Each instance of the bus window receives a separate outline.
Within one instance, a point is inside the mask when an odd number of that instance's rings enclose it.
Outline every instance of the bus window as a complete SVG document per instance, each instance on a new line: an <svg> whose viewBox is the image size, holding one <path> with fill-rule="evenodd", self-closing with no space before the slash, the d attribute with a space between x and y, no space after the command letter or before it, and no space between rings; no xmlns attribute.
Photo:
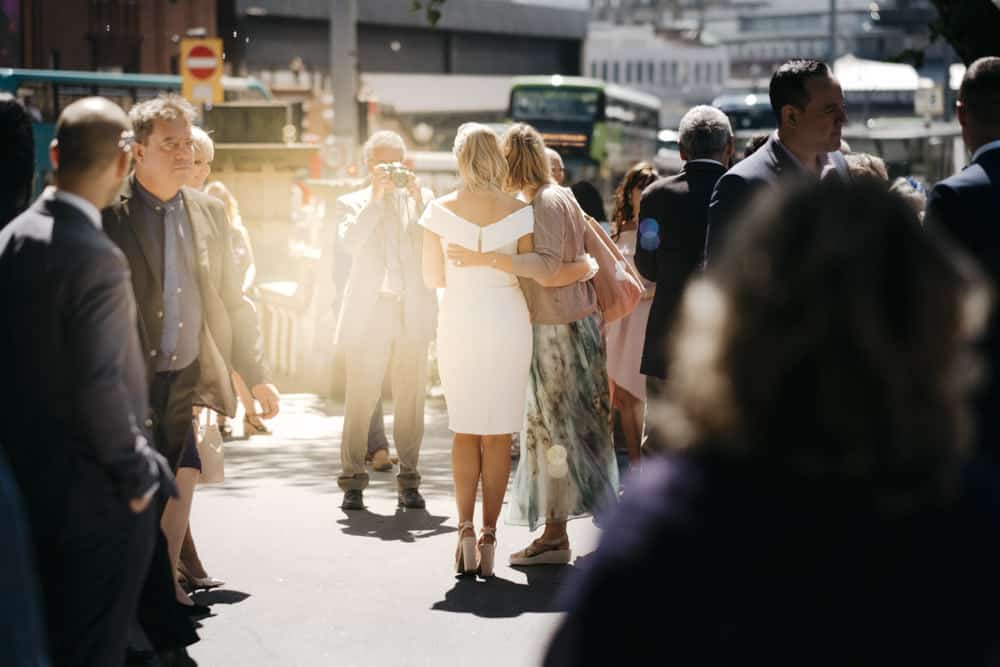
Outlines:
<svg viewBox="0 0 1000 667"><path fill-rule="evenodd" d="M601 95L599 91L567 88L518 88L513 91L512 102L512 114L514 119L522 119L543 118L553 120L587 122L597 119L599 115Z"/></svg>

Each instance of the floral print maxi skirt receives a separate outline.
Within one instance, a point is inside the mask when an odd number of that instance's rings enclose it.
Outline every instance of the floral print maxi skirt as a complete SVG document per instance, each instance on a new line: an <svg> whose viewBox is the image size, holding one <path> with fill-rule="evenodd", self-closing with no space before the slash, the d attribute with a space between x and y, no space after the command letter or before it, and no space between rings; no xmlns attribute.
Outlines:
<svg viewBox="0 0 1000 667"><path fill-rule="evenodd" d="M591 316L567 325L533 325L533 353L530 370L525 429L521 436L521 452L509 504L508 523L526 524L533 530L541 523L557 522L599 511L615 501L618 484L618 470L611 437L609 389L605 353L597 316Z"/></svg>

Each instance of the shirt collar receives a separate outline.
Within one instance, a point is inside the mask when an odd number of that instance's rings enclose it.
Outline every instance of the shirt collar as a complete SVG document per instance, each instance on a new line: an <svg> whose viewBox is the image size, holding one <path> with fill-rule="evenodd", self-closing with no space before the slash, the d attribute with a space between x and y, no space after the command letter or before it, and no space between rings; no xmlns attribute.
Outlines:
<svg viewBox="0 0 1000 667"><path fill-rule="evenodd" d="M973 154L971 158L971 162L975 162L982 154L988 151L995 149L1000 148L1000 139L985 144L977 149Z"/></svg>
<svg viewBox="0 0 1000 667"><path fill-rule="evenodd" d="M150 208L158 211L164 207L170 207L181 203L182 199L182 195L181 190L169 200L166 201L162 200L150 192L144 187L140 183L139 179L133 176L132 183L133 191L137 193L141 201Z"/></svg>
<svg viewBox="0 0 1000 667"><path fill-rule="evenodd" d="M80 196L70 192L56 188L51 191L52 198L56 200L72 206L83 212L97 229L102 229L101 216L99 210L91 202Z"/></svg>
<svg viewBox="0 0 1000 667"><path fill-rule="evenodd" d="M700 158L698 159L692 159L687 161L686 164L705 163L714 164L725 168L725 166L720 162L716 160L704 158Z"/></svg>
<svg viewBox="0 0 1000 667"><path fill-rule="evenodd" d="M773 135L774 143L783 150L798 168L811 174L813 170L807 170L803 164L799 159L787 146L782 143L776 130ZM822 180L830 170L836 170L836 165L832 159L830 153L822 153L820 156L821 163L820 178Z"/></svg>

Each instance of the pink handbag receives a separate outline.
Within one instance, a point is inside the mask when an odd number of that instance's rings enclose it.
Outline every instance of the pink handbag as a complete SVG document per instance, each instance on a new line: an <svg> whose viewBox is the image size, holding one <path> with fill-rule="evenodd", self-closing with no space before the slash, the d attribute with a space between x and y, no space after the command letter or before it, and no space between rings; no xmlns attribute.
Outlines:
<svg viewBox="0 0 1000 667"><path fill-rule="evenodd" d="M635 268L623 255L620 250L597 221L588 215L583 214L587 226L585 230L584 241L585 251L597 261L600 269L591 280L595 288L599 308L606 324L622 318L631 313L639 302L645 290L642 279Z"/></svg>

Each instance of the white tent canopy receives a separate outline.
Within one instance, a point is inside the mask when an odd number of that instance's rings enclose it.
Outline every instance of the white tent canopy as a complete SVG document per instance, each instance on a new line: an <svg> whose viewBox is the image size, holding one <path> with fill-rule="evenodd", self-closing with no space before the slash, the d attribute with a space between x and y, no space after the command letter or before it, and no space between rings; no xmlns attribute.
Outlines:
<svg viewBox="0 0 1000 667"><path fill-rule="evenodd" d="M903 64L861 59L849 54L834 61L833 70L844 91L915 91L921 87L920 77L914 67Z"/></svg>

